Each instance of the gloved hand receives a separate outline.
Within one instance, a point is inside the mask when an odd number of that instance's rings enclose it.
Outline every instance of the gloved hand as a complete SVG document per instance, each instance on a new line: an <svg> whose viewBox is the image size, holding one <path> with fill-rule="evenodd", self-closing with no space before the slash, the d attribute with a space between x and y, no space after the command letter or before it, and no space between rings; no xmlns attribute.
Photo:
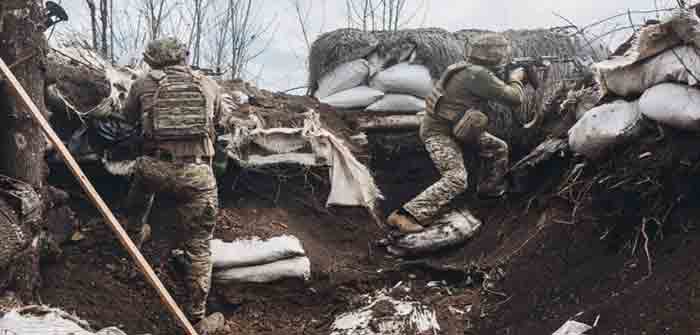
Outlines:
<svg viewBox="0 0 700 335"><path fill-rule="evenodd" d="M514 70L509 74L509 81L511 82L515 82L524 83L527 78L527 73L525 69L523 68L519 68Z"/></svg>
<svg viewBox="0 0 700 335"><path fill-rule="evenodd" d="M477 143L479 136L487 130L489 119L483 112L475 109L469 109L464 115L456 124L453 128L453 135L459 140L464 143Z"/></svg>

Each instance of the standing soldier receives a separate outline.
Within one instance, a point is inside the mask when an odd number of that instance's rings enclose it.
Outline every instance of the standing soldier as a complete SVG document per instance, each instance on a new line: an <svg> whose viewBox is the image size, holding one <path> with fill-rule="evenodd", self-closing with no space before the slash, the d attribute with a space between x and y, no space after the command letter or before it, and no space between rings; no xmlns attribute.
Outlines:
<svg viewBox="0 0 700 335"><path fill-rule="evenodd" d="M133 84L126 107L127 118L132 122L141 124L144 137L142 156L136 161L133 183L128 196L128 231L134 236L138 246L142 245L150 228L147 224L155 193L171 198L176 202L176 223L184 232L182 247L186 261L185 268L185 281L190 295L186 310L192 322L196 323L204 319L206 311L206 303L210 288L212 268L210 245L218 211L217 183L211 165L214 154L215 126L233 107L216 82L193 71L186 62L188 52L185 45L173 38L166 38L150 42L144 53L144 59L153 69Z"/></svg>
<svg viewBox="0 0 700 335"><path fill-rule="evenodd" d="M478 152L481 162L483 176L477 186L477 192L480 196L488 198L500 198L507 190L507 185L504 177L509 166L509 148L507 143L487 132L488 118L481 108L488 108L489 103L498 103L515 108L523 103L525 72L522 68L510 73L508 82L502 81L495 73L498 67L506 64L511 57L510 43L503 35L489 33L479 38L470 46L466 48L467 61L450 66L436 84L430 97L427 98L427 114L422 120L420 135L431 158L441 174L441 179L404 206L390 215L387 224L403 233L414 233L422 231L449 202L466 190L468 177L464 163L462 149L464 144L474 147Z"/></svg>

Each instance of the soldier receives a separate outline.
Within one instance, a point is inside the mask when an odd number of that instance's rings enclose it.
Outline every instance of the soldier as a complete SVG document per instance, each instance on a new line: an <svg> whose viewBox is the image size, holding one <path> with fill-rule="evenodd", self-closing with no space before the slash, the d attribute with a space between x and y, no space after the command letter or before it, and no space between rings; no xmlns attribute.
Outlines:
<svg viewBox="0 0 700 335"><path fill-rule="evenodd" d="M482 111L494 102L515 108L521 105L524 97L524 82L526 74L522 68L512 72L507 83L498 78L495 73L496 69L505 64L511 57L510 42L500 34L486 34L475 41L473 45L466 48L467 61L450 66L436 84L432 94L427 99L427 112L421 123L420 135L431 158L441 174L442 178L411 201L390 215L387 224L403 233L414 233L422 231L451 200L466 190L468 177L463 160L462 148L464 144L474 147L478 152L481 162L483 175L477 186L479 196L489 198L500 198L507 190L507 185L504 177L509 166L509 148L507 143L487 132L488 118Z"/></svg>
<svg viewBox="0 0 700 335"><path fill-rule="evenodd" d="M151 42L144 53L144 59L153 69L133 84L126 106L126 114L129 121L141 124L144 138L142 155L136 162L133 183L128 196L128 229L140 248L150 230L147 220L156 193L173 199L178 204L174 210L177 216L175 222L185 233L182 243L185 259L185 281L190 295L186 310L193 324L205 318L207 296L210 289L212 266L210 245L218 211L217 183L211 166L214 153L215 125L233 109L230 98L224 94L216 82L193 71L186 63L187 47L172 37Z"/></svg>

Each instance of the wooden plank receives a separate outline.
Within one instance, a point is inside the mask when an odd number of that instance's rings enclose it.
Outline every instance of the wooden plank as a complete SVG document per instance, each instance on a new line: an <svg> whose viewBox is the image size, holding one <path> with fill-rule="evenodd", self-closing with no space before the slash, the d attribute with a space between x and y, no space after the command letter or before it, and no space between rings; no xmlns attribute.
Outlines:
<svg viewBox="0 0 700 335"><path fill-rule="evenodd" d="M187 333L191 335L198 335L189 321L155 273L118 221L111 210L103 200L66 147L16 78L4 61L0 58L0 71L10 84L11 92L20 99L27 108L33 118L39 125L45 134L58 151L63 159L90 199L100 212L109 226L115 233L120 242L126 249L148 281L157 291L162 301Z"/></svg>
<svg viewBox="0 0 700 335"><path fill-rule="evenodd" d="M398 115L384 116L374 115L372 116L365 116L357 118L358 128L363 131L368 130L379 130L383 129L390 130L414 130L420 127L421 115Z"/></svg>

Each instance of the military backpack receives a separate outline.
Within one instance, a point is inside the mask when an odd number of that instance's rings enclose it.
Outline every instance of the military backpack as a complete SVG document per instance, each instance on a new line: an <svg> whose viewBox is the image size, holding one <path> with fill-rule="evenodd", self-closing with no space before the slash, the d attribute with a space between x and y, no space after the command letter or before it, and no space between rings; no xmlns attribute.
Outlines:
<svg viewBox="0 0 700 335"><path fill-rule="evenodd" d="M154 94L152 107L150 111L151 131L150 137L155 140L184 140L201 138L210 136L213 128L213 121L208 110L207 99L202 84L202 80L199 75L189 70L184 71L180 69L166 68L153 78L158 80L158 88Z"/></svg>

